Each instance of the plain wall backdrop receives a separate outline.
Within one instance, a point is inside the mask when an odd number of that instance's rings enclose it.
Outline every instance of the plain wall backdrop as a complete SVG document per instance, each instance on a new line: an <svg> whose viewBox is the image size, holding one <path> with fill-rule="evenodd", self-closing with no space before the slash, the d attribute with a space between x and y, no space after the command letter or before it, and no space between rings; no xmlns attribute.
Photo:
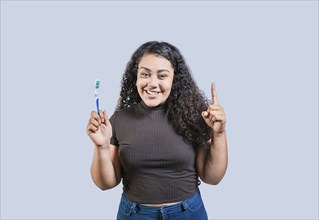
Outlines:
<svg viewBox="0 0 319 220"><path fill-rule="evenodd" d="M101 79L101 106L111 117L119 96L121 77L132 53L144 42L152 40L166 41L178 47L186 59L198 85L210 99L210 83L215 80L220 104L225 108L227 119L227 130L229 149L229 166L226 176L219 185L213 186L202 183L200 187L206 208L211 219L318 219L318 1L93 1L1 1L1 219L115 219L122 188L121 184L112 190L101 191L93 183L90 176L90 168L94 148L85 131L90 112L95 109L94 100L94 79Z"/></svg>

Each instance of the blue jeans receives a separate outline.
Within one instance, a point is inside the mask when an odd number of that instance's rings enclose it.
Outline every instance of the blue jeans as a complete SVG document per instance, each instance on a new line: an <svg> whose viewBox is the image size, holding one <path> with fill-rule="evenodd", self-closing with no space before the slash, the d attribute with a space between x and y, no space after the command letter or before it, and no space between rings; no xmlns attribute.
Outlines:
<svg viewBox="0 0 319 220"><path fill-rule="evenodd" d="M206 220L208 219L206 211L199 191L197 191L192 197L185 200L177 204L167 206L159 207L146 206L130 201L123 193L120 203L117 215L117 220L179 220Z"/></svg>

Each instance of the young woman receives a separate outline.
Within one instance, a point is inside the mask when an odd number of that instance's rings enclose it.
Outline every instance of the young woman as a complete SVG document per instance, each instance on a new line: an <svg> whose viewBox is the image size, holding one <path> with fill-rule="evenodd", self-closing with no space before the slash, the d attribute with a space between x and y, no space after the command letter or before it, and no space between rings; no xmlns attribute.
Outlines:
<svg viewBox="0 0 319 220"><path fill-rule="evenodd" d="M200 180L209 184L218 184L222 179L226 171L228 159L225 125L226 121L224 110L218 103L214 82L211 89L212 100L210 104L197 86L185 61L179 50L174 46L165 42L147 42L139 47L134 53L127 65L122 81L120 96L116 110L109 121L104 111L100 111L100 117L94 110L91 114L87 128L87 132L95 146L94 156L91 169L92 178L96 185L103 190L110 189L116 186L122 181L123 185L123 191L117 215L117 219L173 219L194 220L207 219L207 214L198 187Z"/></svg>

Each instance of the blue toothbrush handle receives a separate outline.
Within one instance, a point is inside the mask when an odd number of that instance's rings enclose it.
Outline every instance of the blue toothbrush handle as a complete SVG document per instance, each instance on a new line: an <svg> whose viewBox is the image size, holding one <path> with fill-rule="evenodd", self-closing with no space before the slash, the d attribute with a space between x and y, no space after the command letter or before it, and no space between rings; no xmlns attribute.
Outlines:
<svg viewBox="0 0 319 220"><path fill-rule="evenodd" d="M100 116L99 105L99 97L96 97L96 106L98 115Z"/></svg>

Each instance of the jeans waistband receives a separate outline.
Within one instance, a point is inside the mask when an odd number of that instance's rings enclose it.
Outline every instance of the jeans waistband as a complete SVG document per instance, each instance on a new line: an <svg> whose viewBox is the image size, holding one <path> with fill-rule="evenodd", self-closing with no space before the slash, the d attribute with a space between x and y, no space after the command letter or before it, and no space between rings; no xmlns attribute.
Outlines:
<svg viewBox="0 0 319 220"><path fill-rule="evenodd" d="M202 202L200 192L198 189L193 196L180 202L176 204L165 206L153 207L155 206L147 206L140 204L137 203L130 200L123 194L122 193L122 197L121 201L123 206L124 204L126 212L131 212L136 213L138 210L138 212L142 212L144 211L149 213L152 212L157 212L159 211L164 212L162 211L169 212L182 211L188 209L192 209L192 207L190 207L194 205L197 206L193 203L198 203ZM190 206L189 204L193 204Z"/></svg>

